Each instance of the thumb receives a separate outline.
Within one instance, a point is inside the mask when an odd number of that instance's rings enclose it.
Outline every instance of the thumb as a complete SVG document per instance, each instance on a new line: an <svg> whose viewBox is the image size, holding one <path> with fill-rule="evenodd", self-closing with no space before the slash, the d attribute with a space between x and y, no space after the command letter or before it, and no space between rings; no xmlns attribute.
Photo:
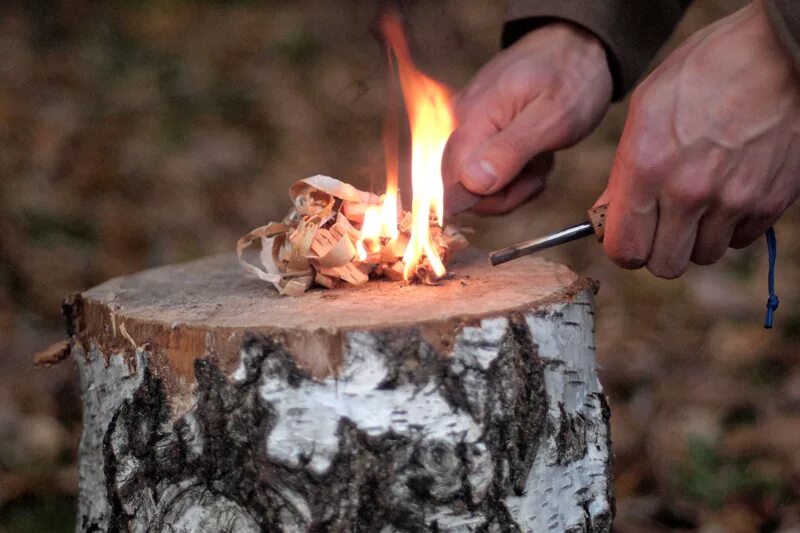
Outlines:
<svg viewBox="0 0 800 533"><path fill-rule="evenodd" d="M470 192L484 195L493 194L508 185L531 159L543 152L557 150L571 143L568 132L558 119L562 118L559 113L554 113L543 105L543 100L535 100L513 119L509 125L496 133L477 146L461 167L458 174L459 179Z"/></svg>
<svg viewBox="0 0 800 533"><path fill-rule="evenodd" d="M460 122L458 126L451 134L446 144L442 158L442 176L445 183L455 183L461 181L461 171L466 161L471 158L478 148L487 140L499 131L486 117L473 115Z"/></svg>

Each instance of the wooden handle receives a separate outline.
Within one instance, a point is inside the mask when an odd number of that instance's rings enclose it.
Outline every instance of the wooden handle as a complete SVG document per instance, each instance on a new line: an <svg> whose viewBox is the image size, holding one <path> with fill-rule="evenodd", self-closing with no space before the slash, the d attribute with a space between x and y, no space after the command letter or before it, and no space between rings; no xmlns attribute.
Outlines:
<svg viewBox="0 0 800 533"><path fill-rule="evenodd" d="M587 211L591 223L594 229L598 242L603 242L608 204L602 204L604 205L597 206Z"/></svg>

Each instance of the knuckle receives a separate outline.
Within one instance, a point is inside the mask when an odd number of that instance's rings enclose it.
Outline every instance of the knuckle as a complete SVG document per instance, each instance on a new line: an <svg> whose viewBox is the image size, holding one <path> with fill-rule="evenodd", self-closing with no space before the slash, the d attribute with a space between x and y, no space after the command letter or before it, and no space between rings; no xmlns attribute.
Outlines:
<svg viewBox="0 0 800 533"><path fill-rule="evenodd" d="M750 195L746 195L739 193L736 191L731 191L722 197L719 203L719 208L721 212L728 216L734 216L740 214L746 214L752 212L754 205L753 199Z"/></svg>
<svg viewBox="0 0 800 533"><path fill-rule="evenodd" d="M532 94L538 84L534 81L548 75L539 68L535 73L525 68L509 68L501 76L499 80L499 86L503 87L504 91L511 95L519 96Z"/></svg>
<svg viewBox="0 0 800 533"><path fill-rule="evenodd" d="M652 135L645 132L634 132L626 137L624 147L620 152L621 161L637 179L649 182L648 185L655 185L661 182L671 159L671 154L666 153L663 147L664 143L657 139Z"/></svg>
<svg viewBox="0 0 800 533"><path fill-rule="evenodd" d="M678 206L688 211L695 211L703 207L709 203L712 195L712 189L705 183L701 180L696 180L691 182L682 180L672 180L667 182L664 192L665 196L672 205Z"/></svg>

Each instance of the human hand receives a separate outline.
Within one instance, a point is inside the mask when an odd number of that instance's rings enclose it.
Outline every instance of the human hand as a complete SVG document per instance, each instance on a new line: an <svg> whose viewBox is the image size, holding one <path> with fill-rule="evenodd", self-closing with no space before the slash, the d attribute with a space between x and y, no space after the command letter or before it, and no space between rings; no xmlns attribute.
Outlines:
<svg viewBox="0 0 800 533"><path fill-rule="evenodd" d="M460 181L472 192L487 196L471 209L478 214L501 214L512 210L542 190L553 163L552 152L576 143L593 129L608 109L612 92L612 80L603 46L595 37L573 25L565 23L552 23L530 33L487 63L456 98L457 128L449 139L443 159L442 171L446 182Z"/></svg>
<svg viewBox="0 0 800 533"><path fill-rule="evenodd" d="M674 278L684 273L690 260L703 265L717 262L729 246L744 247L762 235L795 200L800 192L800 78L769 23L761 0L756 0L743 9L697 33L665 60L634 92L607 189L596 203L610 203L606 224L604 245L607 255L623 268L645 267L657 277Z"/></svg>

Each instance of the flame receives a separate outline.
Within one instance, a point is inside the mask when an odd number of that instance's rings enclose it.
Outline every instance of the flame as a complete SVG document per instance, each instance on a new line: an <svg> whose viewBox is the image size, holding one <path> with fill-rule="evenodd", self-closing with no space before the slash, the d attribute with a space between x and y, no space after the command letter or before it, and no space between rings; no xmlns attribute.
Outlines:
<svg viewBox="0 0 800 533"><path fill-rule="evenodd" d="M403 256L405 280L412 278L423 256L427 259L437 277L444 276L446 270L435 246L431 240L429 231L432 214L439 225L443 225L443 185L441 173L441 161L447 139L455 127L455 122L451 108L451 95L446 87L420 72L413 63L400 19L396 13L389 12L381 19L381 30L396 59L403 96L411 127L412 154L411 171L413 200L412 205L412 222L410 240Z"/></svg>
<svg viewBox="0 0 800 533"><path fill-rule="evenodd" d="M396 60L400 84L411 127L412 156L411 167L412 188L413 192L410 237L402 257L404 268L403 277L407 280L413 278L424 257L437 277L441 277L447 272L430 234L431 217L441 226L443 222L443 185L440 167L445 144L455 125L451 109L451 95L446 87L421 73L412 62L400 19L396 13L389 12L381 19L381 30L390 48L387 52L392 77L394 72L393 56ZM391 97L384 133L383 145L386 162L386 192L379 203L366 208L356 248L359 260L364 261L370 254L380 252L381 246L399 237L398 222L398 128Z"/></svg>
<svg viewBox="0 0 800 533"><path fill-rule="evenodd" d="M382 142L385 160L386 182L386 191L380 206L370 206L366 209L356 248L359 260L363 261L367 259L369 253L375 253L379 251L381 238L395 239L399 236L398 225L398 200L399 146L397 116L397 110L391 93L388 102ZM387 49L387 60L389 65L390 79L390 89L394 83L394 72L392 54Z"/></svg>
<svg viewBox="0 0 800 533"><path fill-rule="evenodd" d="M380 250L382 238L393 239L398 236L398 195L395 181L393 188L389 182L382 203L378 205L370 205L365 211L359 238L356 245L356 249L359 260L365 261L370 253L375 253Z"/></svg>

